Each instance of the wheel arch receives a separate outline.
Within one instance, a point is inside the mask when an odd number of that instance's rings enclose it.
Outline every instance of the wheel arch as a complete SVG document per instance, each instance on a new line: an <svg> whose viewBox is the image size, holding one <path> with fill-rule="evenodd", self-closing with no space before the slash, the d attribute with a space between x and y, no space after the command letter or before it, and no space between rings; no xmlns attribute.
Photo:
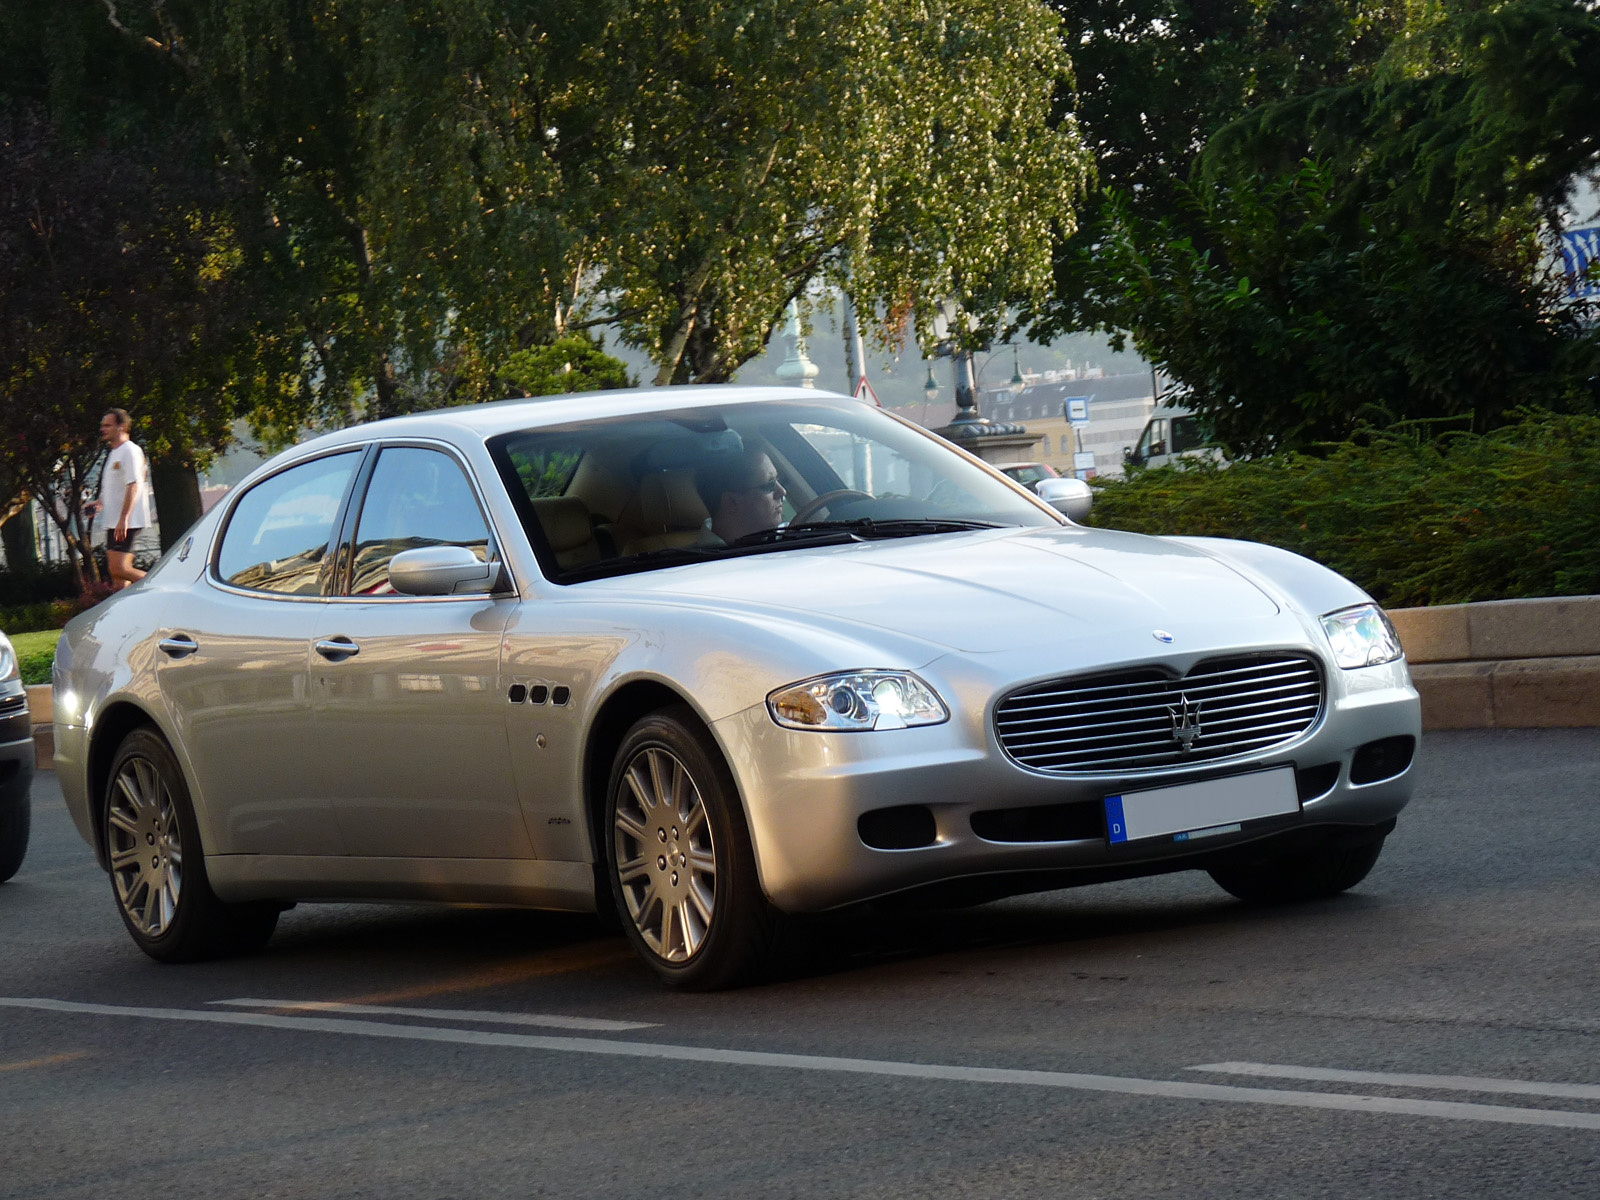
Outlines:
<svg viewBox="0 0 1600 1200"><path fill-rule="evenodd" d="M93 834L93 850L102 868L107 867L104 827L106 790L112 762L117 750L128 735L137 728L149 727L170 744L171 740L151 713L133 701L119 700L106 707L97 717L90 735L85 757L85 772L88 791L87 800Z"/></svg>
<svg viewBox="0 0 1600 1200"><path fill-rule="evenodd" d="M710 726L698 709L682 692L658 679L637 679L622 685L604 700L590 725L583 760L583 800L591 850L598 880L603 880L602 866L605 860L605 816L606 792L613 761L628 730L642 717L666 708L682 707L690 712L726 760L726 755Z"/></svg>

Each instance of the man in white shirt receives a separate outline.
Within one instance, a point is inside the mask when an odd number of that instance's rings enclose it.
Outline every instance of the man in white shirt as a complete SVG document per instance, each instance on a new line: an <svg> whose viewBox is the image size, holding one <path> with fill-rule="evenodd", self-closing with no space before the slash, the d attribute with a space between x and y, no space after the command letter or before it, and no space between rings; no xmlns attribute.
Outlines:
<svg viewBox="0 0 1600 1200"><path fill-rule="evenodd" d="M102 470L99 498L86 506L95 516L95 529L105 533L106 556L114 590L120 590L143 578L146 573L134 566L132 547L134 540L152 520L150 489L145 455L129 436L130 415L123 409L111 409L102 418L99 429L101 439L108 445L109 451Z"/></svg>

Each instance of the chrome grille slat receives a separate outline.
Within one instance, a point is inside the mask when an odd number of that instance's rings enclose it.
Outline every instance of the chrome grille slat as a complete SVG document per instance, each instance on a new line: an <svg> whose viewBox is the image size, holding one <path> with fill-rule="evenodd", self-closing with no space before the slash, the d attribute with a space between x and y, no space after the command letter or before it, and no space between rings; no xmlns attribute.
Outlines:
<svg viewBox="0 0 1600 1200"><path fill-rule="evenodd" d="M1285 686L1228 694L1222 698L1222 702L1228 705L1228 710L1272 704L1278 701L1272 698L1287 695L1304 694L1305 683L1303 681L1297 688ZM1002 729L1022 731L1025 726L1047 723L1058 723L1071 714L1051 713L1044 715L1021 718L1008 718L998 721ZM1114 709L1107 708L1102 715L1112 716L1125 712L1148 712L1149 705L1138 708L1125 707ZM1182 692L1192 701L1203 701L1217 698L1198 695L1186 687ZM1256 701L1253 705L1236 703L1257 696L1269 698ZM1155 719L1153 714L1147 719Z"/></svg>
<svg viewBox="0 0 1600 1200"><path fill-rule="evenodd" d="M1187 676L1154 678L1151 667L1051 681L1020 690L1002 701L995 714L996 733L1007 754L1026 767L1057 774L1093 774L1116 770L1146 770L1208 762L1254 753L1299 737L1317 722L1323 707L1322 673L1313 659L1280 652L1209 659L1196 665ZM1199 709L1200 732L1186 753L1174 736L1172 713L1183 698Z"/></svg>
<svg viewBox="0 0 1600 1200"><path fill-rule="evenodd" d="M1045 719L1052 716L1069 715L1075 711L1097 711L1115 705L1139 707L1157 703L1165 703L1173 698L1172 681L1165 681L1161 691L1135 696L1111 696L1089 701L1054 701L1048 704L1020 705L1007 711L1015 714L1011 720ZM1308 671L1291 676L1281 676L1247 681L1261 686L1260 690L1303 688L1317 681L1316 675ZM1210 686L1202 684L1183 687L1183 691L1193 699L1241 694L1237 686Z"/></svg>
<svg viewBox="0 0 1600 1200"><path fill-rule="evenodd" d="M1131 733L1126 737L1108 734L1007 743L1014 756L1024 749L1030 753L1053 748L1089 743L1104 744L1109 742L1120 748L1136 745L1168 745L1173 741L1167 728ZM1249 724L1244 732L1262 733L1270 729L1298 730L1315 717L1315 710L1311 709L1290 717L1267 723L1257 722ZM1197 745L1190 758L1204 748Z"/></svg>

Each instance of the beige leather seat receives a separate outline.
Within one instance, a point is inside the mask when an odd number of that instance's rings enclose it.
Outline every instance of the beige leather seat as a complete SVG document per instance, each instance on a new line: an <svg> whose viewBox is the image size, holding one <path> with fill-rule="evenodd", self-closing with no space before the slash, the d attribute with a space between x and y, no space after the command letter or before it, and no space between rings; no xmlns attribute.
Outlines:
<svg viewBox="0 0 1600 1200"><path fill-rule="evenodd" d="M637 495L626 507L619 519L617 532L620 552L626 556L662 548L695 545L700 539L709 513L695 488L693 471L685 468L648 473L640 482Z"/></svg>
<svg viewBox="0 0 1600 1200"><path fill-rule="evenodd" d="M531 503L559 567L565 569L597 562L602 556L587 506L582 499L576 497L536 498Z"/></svg>

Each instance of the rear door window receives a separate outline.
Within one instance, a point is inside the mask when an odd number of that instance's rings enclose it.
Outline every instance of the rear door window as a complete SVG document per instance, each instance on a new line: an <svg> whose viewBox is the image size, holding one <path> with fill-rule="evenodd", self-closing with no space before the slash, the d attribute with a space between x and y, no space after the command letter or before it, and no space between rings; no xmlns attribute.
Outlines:
<svg viewBox="0 0 1600 1200"><path fill-rule="evenodd" d="M251 487L233 508L217 554L216 571L220 580L237 587L286 595L314 596L322 593L321 579L335 523L346 489L362 455L357 450L323 457L282 471Z"/></svg>

